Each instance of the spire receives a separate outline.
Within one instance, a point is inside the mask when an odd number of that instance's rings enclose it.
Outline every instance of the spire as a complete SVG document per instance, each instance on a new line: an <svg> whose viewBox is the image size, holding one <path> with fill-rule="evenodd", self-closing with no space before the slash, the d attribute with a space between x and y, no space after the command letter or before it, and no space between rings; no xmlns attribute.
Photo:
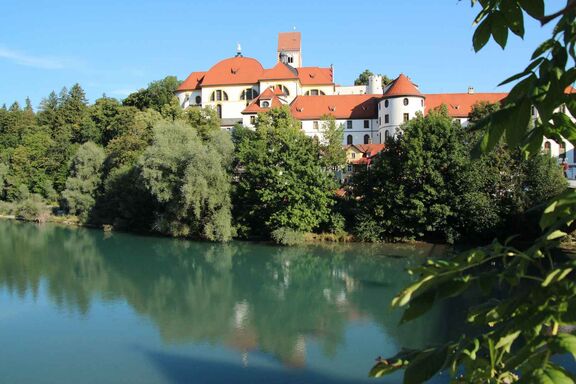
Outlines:
<svg viewBox="0 0 576 384"><path fill-rule="evenodd" d="M242 54L242 50L241 45L238 41L236 51L237 51L236 53L236 57L240 57L244 56Z"/></svg>

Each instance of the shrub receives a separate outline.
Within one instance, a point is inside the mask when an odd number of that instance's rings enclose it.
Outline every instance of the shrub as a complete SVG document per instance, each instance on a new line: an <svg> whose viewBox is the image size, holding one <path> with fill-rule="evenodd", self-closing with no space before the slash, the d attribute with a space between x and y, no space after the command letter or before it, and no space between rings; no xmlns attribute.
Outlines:
<svg viewBox="0 0 576 384"><path fill-rule="evenodd" d="M288 228L281 227L271 232L271 236L275 243L282 245L292 246L304 243L304 234L305 233Z"/></svg>
<svg viewBox="0 0 576 384"><path fill-rule="evenodd" d="M28 198L20 202L16 207L15 213L18 218L28 221L31 221L41 223L45 222L48 218L50 214L50 210L46 205L41 196L37 194L33 194Z"/></svg>

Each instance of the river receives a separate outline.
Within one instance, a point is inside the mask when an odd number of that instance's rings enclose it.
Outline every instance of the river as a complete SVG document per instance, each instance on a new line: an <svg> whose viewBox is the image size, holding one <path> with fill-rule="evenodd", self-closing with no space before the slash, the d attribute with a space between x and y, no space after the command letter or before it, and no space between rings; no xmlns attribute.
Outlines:
<svg viewBox="0 0 576 384"><path fill-rule="evenodd" d="M431 246L390 246L359 244L288 248L254 243L234 242L225 245L116 233L46 224L41 225L0 219L0 382L5 383L284 383L375 383L366 376L376 357L393 355L402 347L417 347L444 340L449 335L451 314L449 308L437 307L425 319L399 326L400 312L389 308L390 299L411 280L404 271L438 250ZM399 383L402 376L396 375L376 382Z"/></svg>

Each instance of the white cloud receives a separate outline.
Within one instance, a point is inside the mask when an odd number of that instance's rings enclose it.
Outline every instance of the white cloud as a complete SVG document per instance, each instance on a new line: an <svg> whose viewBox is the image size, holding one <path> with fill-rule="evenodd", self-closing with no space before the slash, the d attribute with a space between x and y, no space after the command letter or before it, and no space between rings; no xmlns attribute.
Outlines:
<svg viewBox="0 0 576 384"><path fill-rule="evenodd" d="M61 59L49 57L35 56L20 52L16 51L0 46L0 59L5 59L20 65L43 69L64 69L67 65L66 61Z"/></svg>

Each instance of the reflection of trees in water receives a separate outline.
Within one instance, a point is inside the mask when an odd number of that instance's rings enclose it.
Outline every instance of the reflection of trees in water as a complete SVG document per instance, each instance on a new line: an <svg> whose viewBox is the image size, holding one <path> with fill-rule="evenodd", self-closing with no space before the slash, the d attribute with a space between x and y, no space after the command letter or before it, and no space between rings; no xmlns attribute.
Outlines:
<svg viewBox="0 0 576 384"><path fill-rule="evenodd" d="M396 329L401 312L391 312L388 305L393 295L407 283L404 268L418 260L382 256L384 248L362 245L329 247L283 248L239 242L222 245L118 234L107 236L98 231L4 222L0 222L0 286L23 296L27 291L37 292L41 280L45 279L49 295L59 307L64 307L86 313L93 297L125 300L139 313L150 318L157 326L162 337L169 342L201 342L222 343L242 351L247 362L249 351L258 349L275 356L287 364L298 366L305 364L307 342L313 339L318 341L327 355L334 355L343 340L345 327L350 320L373 319L402 345L414 345L430 339L442 322L441 314L437 313L421 324ZM391 250L395 255L424 254L425 249L398 247Z"/></svg>

